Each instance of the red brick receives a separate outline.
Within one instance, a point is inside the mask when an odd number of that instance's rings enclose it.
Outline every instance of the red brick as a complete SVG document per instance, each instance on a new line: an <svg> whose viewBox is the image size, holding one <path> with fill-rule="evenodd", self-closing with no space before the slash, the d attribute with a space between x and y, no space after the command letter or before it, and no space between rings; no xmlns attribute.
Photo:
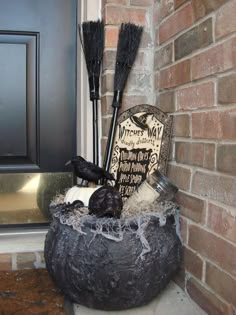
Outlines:
<svg viewBox="0 0 236 315"><path fill-rule="evenodd" d="M185 247L184 248L184 266L188 272L189 272L196 277L200 279L202 278L203 264L203 262L201 258L195 253L189 249Z"/></svg>
<svg viewBox="0 0 236 315"><path fill-rule="evenodd" d="M192 192L202 197L208 198L212 200L216 200L227 205L231 206L236 207L236 193L235 195L236 187L236 178L227 176L204 173L200 171L196 171L193 175L192 184Z"/></svg>
<svg viewBox="0 0 236 315"><path fill-rule="evenodd" d="M235 90L236 82L236 73L232 73L234 74L227 75L221 78L219 78L218 83L218 102L221 104L227 104L236 103L236 88Z"/></svg>
<svg viewBox="0 0 236 315"><path fill-rule="evenodd" d="M119 30L118 27L114 27L112 28L110 27L105 29L105 47L108 48L115 48L117 47L118 37Z"/></svg>
<svg viewBox="0 0 236 315"><path fill-rule="evenodd" d="M189 115L187 114L183 114L179 115L174 115L173 124L173 135L179 137L189 137L190 135L190 122Z"/></svg>
<svg viewBox="0 0 236 315"><path fill-rule="evenodd" d="M176 106L177 110L193 110L202 108L206 108L214 106L215 102L215 86L214 82L210 81L189 87L181 89L176 92Z"/></svg>
<svg viewBox="0 0 236 315"><path fill-rule="evenodd" d="M209 169L213 170L215 167L215 144L205 143L204 144L204 152L203 167Z"/></svg>
<svg viewBox="0 0 236 315"><path fill-rule="evenodd" d="M126 3L127 5L127 0L106 0L106 3L121 4L125 5Z"/></svg>
<svg viewBox="0 0 236 315"><path fill-rule="evenodd" d="M167 171L167 175L170 179L179 189L188 190L189 190L190 184L190 180L191 172L189 169L174 165L170 164L169 163Z"/></svg>
<svg viewBox="0 0 236 315"><path fill-rule="evenodd" d="M109 118L103 118L102 121L102 137L108 137L110 126L111 120L110 116Z"/></svg>
<svg viewBox="0 0 236 315"><path fill-rule="evenodd" d="M145 51L146 52L140 51L139 51L137 55L133 66L132 69L135 70L144 72L146 69L147 71L150 69L151 65L151 60L149 52ZM114 50L107 50L104 52L103 63L103 71L108 70L113 70L114 72L115 67L116 55L116 51Z"/></svg>
<svg viewBox="0 0 236 315"><path fill-rule="evenodd" d="M208 76L217 73L233 68L236 64L236 37L235 37L228 40L223 43L208 49L208 50L201 53L193 57L191 61L192 71L192 78L193 80Z"/></svg>
<svg viewBox="0 0 236 315"><path fill-rule="evenodd" d="M105 19L105 23L108 24L115 25L119 25L122 23L126 22L130 22L141 25L146 25L146 10L144 9L138 8L140 9L135 8L131 8L115 6L107 6L106 8Z"/></svg>
<svg viewBox="0 0 236 315"><path fill-rule="evenodd" d="M210 203L208 207L208 213L207 226L211 229L216 233L231 241L236 243L236 215L230 214L230 212L221 207L218 206L212 203Z"/></svg>
<svg viewBox="0 0 236 315"><path fill-rule="evenodd" d="M220 113L217 111L210 111L212 112L207 112L193 113L192 116L192 136L193 138L214 139L220 139L222 136L222 130Z"/></svg>
<svg viewBox="0 0 236 315"><path fill-rule="evenodd" d="M189 0L175 0L175 9L176 9Z"/></svg>
<svg viewBox="0 0 236 315"><path fill-rule="evenodd" d="M176 142L176 146L175 147L176 151L175 155L176 157L176 161L179 163L198 166L203 166L204 150L204 144L200 143L184 142Z"/></svg>
<svg viewBox="0 0 236 315"><path fill-rule="evenodd" d="M234 109L221 112L221 117L222 135L222 139L229 140L236 140L236 108Z"/></svg>
<svg viewBox="0 0 236 315"><path fill-rule="evenodd" d="M130 0L130 5L141 6L149 6L151 5L153 1L151 0Z"/></svg>
<svg viewBox="0 0 236 315"><path fill-rule="evenodd" d="M161 20L165 17L171 14L174 10L174 0L160 0L160 18Z"/></svg>
<svg viewBox="0 0 236 315"><path fill-rule="evenodd" d="M172 63L173 55L173 43L170 43L160 49L155 53L154 67L155 69L159 69L168 64Z"/></svg>
<svg viewBox="0 0 236 315"><path fill-rule="evenodd" d="M122 101L122 107L120 111L121 112L122 112L136 105L142 104L146 104L148 103L148 99L146 95L124 95Z"/></svg>
<svg viewBox="0 0 236 315"><path fill-rule="evenodd" d="M235 17L236 9L236 2L234 1L230 1L224 5L216 14L216 19L215 23L216 29L215 34L216 32L216 38L220 38L236 31L236 21Z"/></svg>
<svg viewBox="0 0 236 315"><path fill-rule="evenodd" d="M115 67L116 53L116 51L112 50L107 50L104 52L103 59L103 63L102 67L103 73L105 70L109 70L114 71Z"/></svg>
<svg viewBox="0 0 236 315"><path fill-rule="evenodd" d="M236 145L234 144L221 144L223 145L218 145L217 150L217 170L221 172L229 173L231 175L235 175L236 177Z"/></svg>
<svg viewBox="0 0 236 315"><path fill-rule="evenodd" d="M25 269L35 269L34 262L36 262L36 257L34 253L28 252L30 253L18 253L16 258L17 268L18 270Z"/></svg>
<svg viewBox="0 0 236 315"><path fill-rule="evenodd" d="M182 239L185 244L187 244L187 233L188 225L187 220L183 217L181 215L180 220L180 230Z"/></svg>
<svg viewBox="0 0 236 315"><path fill-rule="evenodd" d="M160 88L164 89L165 88L169 88L181 85L190 81L190 64L189 60L185 60L168 68L161 71L161 73Z"/></svg>
<svg viewBox="0 0 236 315"><path fill-rule="evenodd" d="M215 292L218 294L225 300L229 303L234 304L232 305L236 306L236 293L235 295L236 289L236 280L234 279L224 272L220 270L216 267L209 263L207 263L206 268L206 282L209 287Z"/></svg>
<svg viewBox="0 0 236 315"><path fill-rule="evenodd" d="M194 15L196 19L199 19L205 16L211 12L217 9L222 5L228 1L229 0L192 0L192 2L194 10Z"/></svg>
<svg viewBox="0 0 236 315"><path fill-rule="evenodd" d="M192 115L192 137L194 138L215 139L236 140L236 109L230 109L232 110L206 112L194 113Z"/></svg>
<svg viewBox="0 0 236 315"><path fill-rule="evenodd" d="M195 279L191 278L187 280L186 288L187 292L192 299L204 310L205 310L208 315L230 315L228 306L216 297L215 295L205 288L198 282Z"/></svg>
<svg viewBox="0 0 236 315"><path fill-rule="evenodd" d="M170 113L171 113L175 111L175 102L174 93L173 91L169 91L164 93L159 94L158 99L158 100L157 104L160 109L165 112Z"/></svg>
<svg viewBox="0 0 236 315"><path fill-rule="evenodd" d="M205 168L212 169L214 168L215 154L215 145L213 144L202 143L186 142L176 142L176 146L175 147L176 151L175 155L176 157L176 161L179 163L191 165L200 166Z"/></svg>
<svg viewBox="0 0 236 315"><path fill-rule="evenodd" d="M190 3L169 17L160 25L159 34L159 40L161 44L181 31L185 29L186 29L192 25L194 21L193 10L191 3Z"/></svg>
<svg viewBox="0 0 236 315"><path fill-rule="evenodd" d="M204 200L195 197L187 194L183 192L178 192L176 198L177 203L180 204L181 208L181 214L186 217L198 223L204 223L205 219L205 207Z"/></svg>
<svg viewBox="0 0 236 315"><path fill-rule="evenodd" d="M0 271L5 271L12 270L12 259L11 254L0 254Z"/></svg>
<svg viewBox="0 0 236 315"><path fill-rule="evenodd" d="M175 60L178 60L201 48L209 46L213 41L212 22L212 18L210 18L198 25L188 30L177 38L174 42Z"/></svg>
<svg viewBox="0 0 236 315"><path fill-rule="evenodd" d="M224 71L224 59L223 45L221 45L223 44L210 48L206 51L197 55L192 58L192 79L197 79L203 77L205 77L212 74Z"/></svg>
<svg viewBox="0 0 236 315"><path fill-rule="evenodd" d="M108 92L113 92L114 90L114 74L108 73L106 75L102 76L101 84L101 88L102 94L104 94Z"/></svg>
<svg viewBox="0 0 236 315"><path fill-rule="evenodd" d="M101 106L102 116L109 115L107 114L111 115L113 111L113 107L111 106L112 104L113 96L109 95L104 95L106 96L102 96L101 101Z"/></svg>
<svg viewBox="0 0 236 315"><path fill-rule="evenodd" d="M101 138L101 152L102 158L104 158L106 150L107 140L107 138L103 138L102 140Z"/></svg>
<svg viewBox="0 0 236 315"><path fill-rule="evenodd" d="M197 251L200 255L205 257L221 267L226 271L235 276L236 274L236 247L224 240L199 227L190 224L189 229L189 245L193 250Z"/></svg>
<svg viewBox="0 0 236 315"><path fill-rule="evenodd" d="M174 153L174 141L175 140L171 139L169 148L169 152L168 161L174 161L175 160Z"/></svg>

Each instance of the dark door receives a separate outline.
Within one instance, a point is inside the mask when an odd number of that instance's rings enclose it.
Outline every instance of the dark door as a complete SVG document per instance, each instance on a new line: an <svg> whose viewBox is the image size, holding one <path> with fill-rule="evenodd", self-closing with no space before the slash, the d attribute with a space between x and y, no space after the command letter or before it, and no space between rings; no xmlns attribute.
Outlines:
<svg viewBox="0 0 236 315"><path fill-rule="evenodd" d="M30 172L63 171L65 162L76 152L76 54L77 0L0 0L0 172Z"/></svg>

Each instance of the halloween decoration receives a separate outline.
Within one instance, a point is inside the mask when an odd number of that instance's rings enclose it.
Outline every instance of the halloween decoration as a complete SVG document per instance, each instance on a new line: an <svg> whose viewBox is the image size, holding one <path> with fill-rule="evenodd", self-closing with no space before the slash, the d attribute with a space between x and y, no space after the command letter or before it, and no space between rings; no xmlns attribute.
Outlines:
<svg viewBox="0 0 236 315"><path fill-rule="evenodd" d="M116 64L114 82L114 95L112 104L113 110L113 114L110 127L107 144L104 163L104 167L106 171L109 171L112 153L113 146L117 123L119 109L120 109L122 101L122 95L131 69L135 59L141 38L143 28L130 23L122 24L119 33L116 60Z"/></svg>
<svg viewBox="0 0 236 315"><path fill-rule="evenodd" d="M120 218L121 212L123 205L121 197L119 193L114 187L110 186L104 186L102 187L101 187L92 194L90 198L88 208L89 208L89 212L90 214L94 214L98 217L103 217L101 216Z"/></svg>
<svg viewBox="0 0 236 315"><path fill-rule="evenodd" d="M78 209L84 207L84 203L80 200L76 200L71 203L57 203L59 204L51 203L49 206L50 213L53 214L58 211L64 214L68 214L69 213L75 209Z"/></svg>
<svg viewBox="0 0 236 315"><path fill-rule="evenodd" d="M67 203L65 207L67 210L71 210L72 209L84 207L84 203L80 200L74 200L72 203L68 204Z"/></svg>
<svg viewBox="0 0 236 315"><path fill-rule="evenodd" d="M143 181L145 181L146 177L157 169L163 174L165 173L168 157L172 123L172 118L154 106L142 104L135 106L121 114L118 119L118 126L114 141L114 146L110 171L116 179L116 185L124 201L131 196L131 195Z"/></svg>
<svg viewBox="0 0 236 315"><path fill-rule="evenodd" d="M104 169L78 156L71 159L66 165L72 164L75 175L85 180L97 183L101 180L107 181L116 179L116 187L105 185L95 190L87 200L75 192L75 196L69 200L68 196L64 197L65 202L57 206L56 200L52 204L53 221L48 231L45 242L45 260L47 269L56 283L71 301L93 308L104 310L121 310L144 305L153 299L168 283L180 266L182 253L182 246L179 235L179 208L172 200L177 189L160 171L163 173L168 155L169 142L172 119L156 108L148 105L137 106L121 115L118 122L118 112L122 102L122 96L128 76L135 59L143 28L129 23L121 25L119 34L114 84L113 113L108 139L104 163ZM117 121L120 125L117 131ZM134 191L134 195L127 199ZM112 155L114 141L115 145Z"/></svg>
<svg viewBox="0 0 236 315"><path fill-rule="evenodd" d="M100 179L109 180L114 180L114 177L109 173L102 168L98 166L93 163L87 161L83 158L80 156L76 156L66 163L66 165L70 165L71 164L74 170L75 175L81 179L97 183Z"/></svg>
<svg viewBox="0 0 236 315"><path fill-rule="evenodd" d="M82 210L87 208L81 208L72 212L68 216L59 211L54 214L53 221L45 239L45 258L47 270L66 296L72 301L92 308L104 310L121 310L144 305L153 299L168 283L180 266L182 253L182 246L174 225L169 219L169 214L165 214L166 220L159 220L158 215L140 215L131 219L119 219L87 215L81 216ZM171 213L175 214L175 209L171 209Z"/></svg>
<svg viewBox="0 0 236 315"><path fill-rule="evenodd" d="M77 200L81 200L81 201L85 204L83 205L87 207L89 203L89 200L91 196L97 189L101 187L99 185L95 187L88 187L74 186L67 191L65 195L64 202L67 203L72 203Z"/></svg>
<svg viewBox="0 0 236 315"><path fill-rule="evenodd" d="M93 163L99 166L99 152L98 129L98 111L99 89L99 82L104 46L104 25L103 21L90 21L82 23L82 25L79 25L79 30L80 38L83 49L86 62L87 70L89 79L90 99L92 101L93 109Z"/></svg>
<svg viewBox="0 0 236 315"><path fill-rule="evenodd" d="M178 190L178 188L171 183L167 177L163 175L157 170L156 170L146 178L146 179L137 189L126 201L123 208L134 208L142 202L146 202L146 209L149 209L149 204L151 205L153 202L170 201L174 199L174 197Z"/></svg>
<svg viewBox="0 0 236 315"><path fill-rule="evenodd" d="M159 220L160 226L164 225L166 222L166 216L171 216L172 213L173 215L173 210L174 208L174 213L178 209L179 209L177 204L176 204L172 201L160 201L156 200L151 203L149 201L145 200L140 202L140 203L130 206L127 203L128 199L123 206L121 218L126 218L124 219L131 218L141 216L145 214L150 215L157 216ZM178 221L176 218L176 225Z"/></svg>

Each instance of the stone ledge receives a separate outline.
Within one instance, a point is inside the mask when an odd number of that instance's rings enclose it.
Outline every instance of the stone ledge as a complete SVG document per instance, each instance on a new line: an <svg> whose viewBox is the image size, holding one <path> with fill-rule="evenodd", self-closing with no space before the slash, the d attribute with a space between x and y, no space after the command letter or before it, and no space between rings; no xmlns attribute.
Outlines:
<svg viewBox="0 0 236 315"><path fill-rule="evenodd" d="M9 232L5 231L0 231L0 253L6 254L7 253L31 252L39 251L39 252L44 250L44 244L45 238L47 231L47 229L41 229L43 230L31 231L13 231Z"/></svg>
<svg viewBox="0 0 236 315"><path fill-rule="evenodd" d="M172 281L161 294L150 303L148 305L123 311L101 311L88 308L78 304L74 304L74 315L157 315L161 314L170 315L206 315L206 313L201 309L193 302L189 299L182 289L174 283Z"/></svg>

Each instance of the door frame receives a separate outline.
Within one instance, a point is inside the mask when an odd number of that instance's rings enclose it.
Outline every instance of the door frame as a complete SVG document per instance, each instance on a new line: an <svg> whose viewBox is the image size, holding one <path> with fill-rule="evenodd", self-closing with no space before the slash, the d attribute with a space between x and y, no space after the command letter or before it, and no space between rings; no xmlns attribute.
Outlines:
<svg viewBox="0 0 236 315"><path fill-rule="evenodd" d="M92 146L92 106L89 97L89 92L87 71L85 62L79 39L78 38L77 45L77 110L77 133L76 131L77 139L77 154L83 156L86 160L92 161L93 157ZM101 17L101 0L77 0L78 5L77 20L81 22L91 20L96 20ZM99 131L101 136L101 108L99 106L98 110L99 114ZM102 139L100 135L99 141ZM101 150L100 153L101 156Z"/></svg>

